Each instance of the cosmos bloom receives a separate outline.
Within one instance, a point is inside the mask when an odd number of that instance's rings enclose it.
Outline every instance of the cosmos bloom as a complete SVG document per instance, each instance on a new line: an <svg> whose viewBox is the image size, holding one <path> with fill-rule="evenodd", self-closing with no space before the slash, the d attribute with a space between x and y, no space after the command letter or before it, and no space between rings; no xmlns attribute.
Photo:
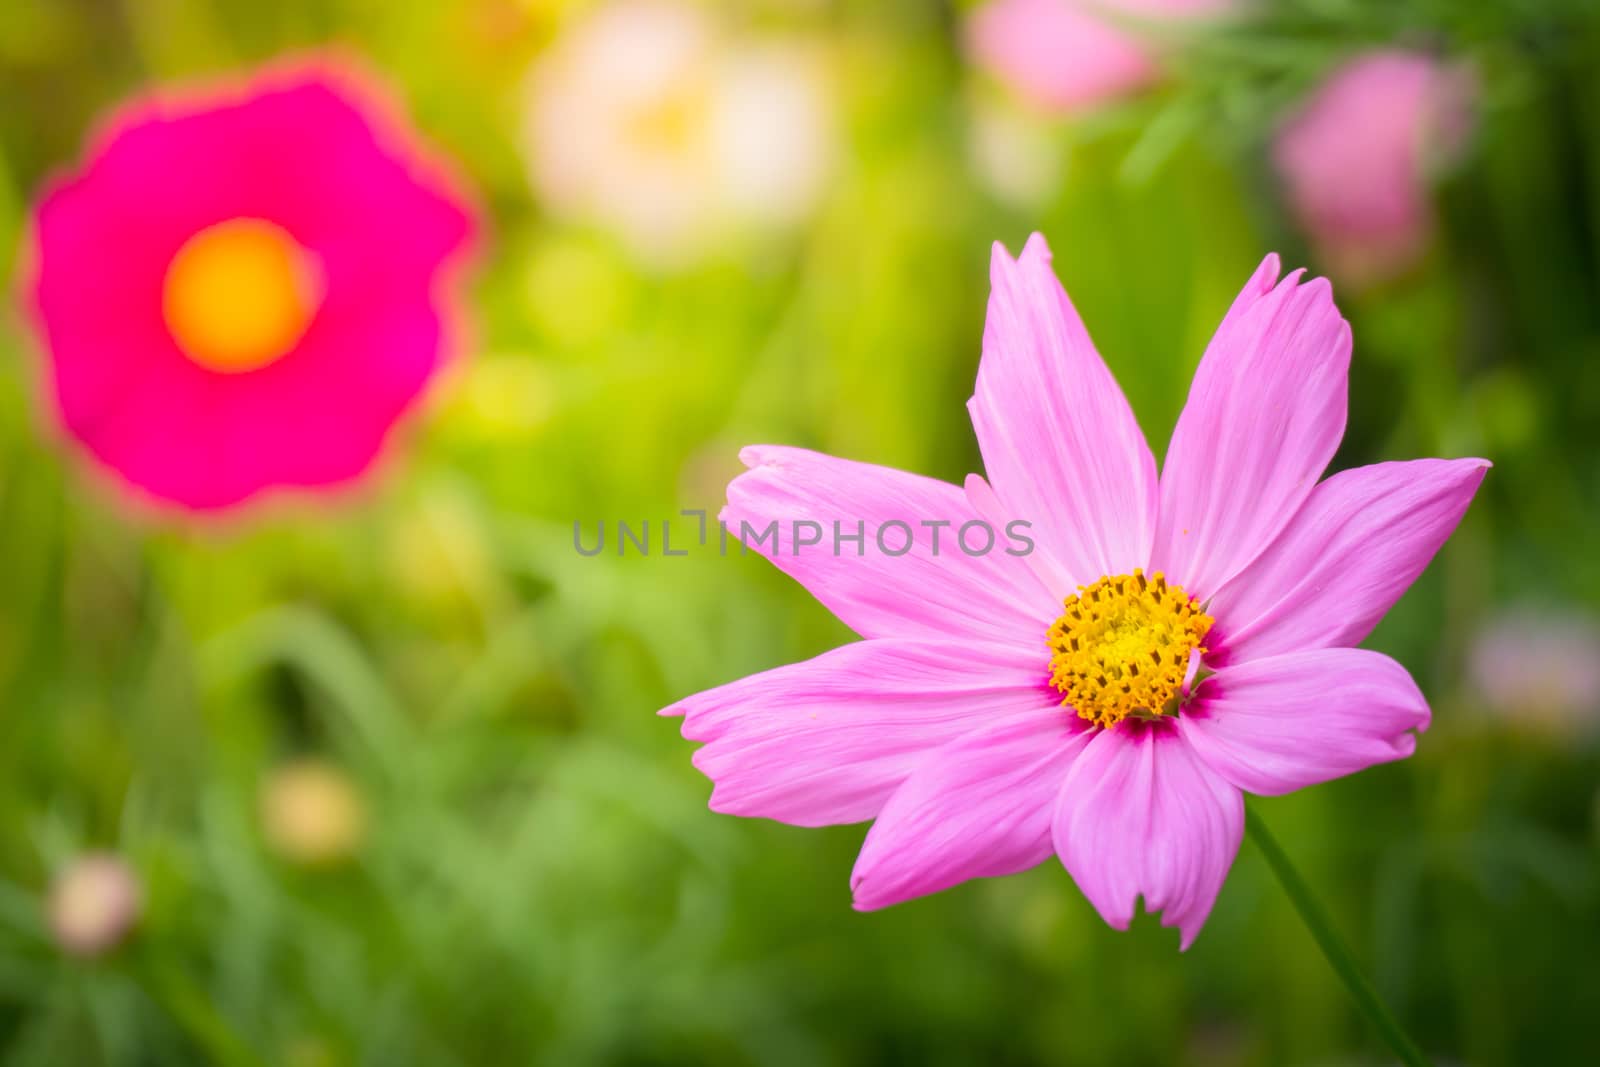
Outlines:
<svg viewBox="0 0 1600 1067"><path fill-rule="evenodd" d="M804 216L821 194L833 158L833 117L823 65L812 49L795 40L734 40L705 8L663 0L628 0L603 6L565 31L534 67L527 85L526 147L532 183L544 202L559 215L596 222L619 234L639 257L653 264L672 265L691 258L729 225L784 226Z"/></svg>
<svg viewBox="0 0 1600 1067"><path fill-rule="evenodd" d="M1424 53L1380 49L1356 57L1337 70L1287 121L1276 138L1272 154L1292 209L1333 272L1353 284L1373 284L1405 271L1426 251L1435 223L1430 194L1430 175L1460 152L1471 123L1471 82L1464 72Z"/></svg>
<svg viewBox="0 0 1600 1067"><path fill-rule="evenodd" d="M1351 339L1324 280L1280 279L1277 257L1268 257L1232 305L1200 363L1161 475L1130 408L1052 272L1046 242L1036 234L1015 261L998 245L972 417L989 480L969 475L964 487L793 448L749 447L722 518L735 530L801 517L818 522L912 523L918 540L907 555L759 548L865 640L689 697L662 714L680 715L698 767L714 781L713 810L810 826L874 820L851 878L856 908L876 909L978 877L1013 874L1057 855L1108 924L1126 929L1139 896L1190 944L1209 913L1242 838L1244 791L1275 796L1410 754L1431 713L1405 668L1357 645L1427 564L1460 520L1489 464L1477 459L1381 463L1319 479L1343 436ZM1031 524L1032 553L935 551L927 520Z"/></svg>
<svg viewBox="0 0 1600 1067"><path fill-rule="evenodd" d="M462 197L401 121L353 76L327 66L276 67L249 80L189 94L158 93L134 101L115 114L77 171L52 184L33 218L33 269L26 296L48 360L46 386L61 427L103 465L148 498L196 511L227 509L273 487L323 487L352 481L370 467L400 415L412 407L440 365L453 335L455 266L473 228Z"/></svg>
<svg viewBox="0 0 1600 1067"><path fill-rule="evenodd" d="M977 64L1024 99L1045 110L1061 112L1081 111L1130 94L1159 79L1161 71L1151 34L1141 33L1139 22L1170 32L1172 22L1197 21L1220 14L1237 5L1235 0L991 0L975 10L965 26L967 49Z"/></svg>

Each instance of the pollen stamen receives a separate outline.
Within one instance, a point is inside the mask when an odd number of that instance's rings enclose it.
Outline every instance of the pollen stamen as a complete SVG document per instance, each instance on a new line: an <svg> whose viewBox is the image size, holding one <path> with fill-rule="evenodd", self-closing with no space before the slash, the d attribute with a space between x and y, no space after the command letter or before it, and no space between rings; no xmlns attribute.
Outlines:
<svg viewBox="0 0 1600 1067"><path fill-rule="evenodd" d="M1110 726L1131 715L1155 716L1176 713L1192 654L1207 651L1201 643L1214 622L1180 586L1169 584L1161 571L1147 577L1137 568L1130 574L1104 577L1064 599L1064 612L1049 630L1051 682L1080 717L1101 726Z"/></svg>
<svg viewBox="0 0 1600 1067"><path fill-rule="evenodd" d="M262 219L238 216L202 229L181 246L168 266L163 284L162 314L177 347L193 361L214 372L236 374L258 370L286 356L307 330L320 300L318 271L310 253L280 226Z"/></svg>

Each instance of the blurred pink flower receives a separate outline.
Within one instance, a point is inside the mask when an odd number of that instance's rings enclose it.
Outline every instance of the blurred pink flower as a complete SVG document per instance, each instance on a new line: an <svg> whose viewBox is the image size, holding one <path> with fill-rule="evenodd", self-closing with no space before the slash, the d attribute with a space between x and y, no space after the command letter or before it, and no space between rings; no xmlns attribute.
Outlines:
<svg viewBox="0 0 1600 1067"><path fill-rule="evenodd" d="M1459 153L1471 125L1471 80L1465 72L1424 53L1384 49L1360 55L1336 70L1281 128L1272 155L1285 184L1291 208L1335 274L1357 285L1379 282L1407 270L1426 251L1434 226L1429 173Z"/></svg>
<svg viewBox="0 0 1600 1067"><path fill-rule="evenodd" d="M1060 112L1091 108L1143 88L1160 77L1157 46L1139 26L1141 21L1168 31L1172 22L1205 20L1238 6L1238 0L990 0L970 15L966 27L967 48L977 64L1021 96L1040 107Z"/></svg>
<svg viewBox="0 0 1600 1067"><path fill-rule="evenodd" d="M1510 724L1569 737L1590 732L1600 725L1600 623L1592 615L1571 609L1539 609L1523 606L1497 613L1495 619L1476 634L1469 660L1474 688L1491 710Z"/></svg>
<svg viewBox="0 0 1600 1067"><path fill-rule="evenodd" d="M1410 754L1431 713L1405 668L1386 656L1355 647L1415 579L1456 526L1489 465L1478 459L1379 463L1318 480L1343 436L1351 339L1324 280L1280 279L1277 257L1265 260L1226 315L1200 365L1160 473L1129 406L1053 273L1045 241L1035 234L1017 261L996 245L987 325L971 416L991 482L970 475L963 487L793 448L748 447L722 517L736 533L798 519L871 531L908 523L916 538L906 553L754 544L866 640L689 697L662 713L683 716L683 736L702 743L694 763L714 781L713 810L810 826L874 820L851 878L857 908L875 909L976 878L1023 871L1056 854L1108 924L1126 929L1139 896L1190 944L1209 913L1242 838L1242 791L1278 795ZM1008 524L1032 522L1033 552L968 554L950 542L966 523Z"/></svg>
<svg viewBox="0 0 1600 1067"><path fill-rule="evenodd" d="M474 231L468 208L443 168L420 148L401 116L352 73L330 64L275 67L243 82L183 94L155 93L122 107L95 142L82 169L53 183L35 210L33 275L27 291L35 326L48 354L47 386L62 428L102 464L154 500L197 511L225 509L278 486L321 487L350 482L370 467L397 419L412 406L437 370L452 339L457 297L453 267Z"/></svg>
<svg viewBox="0 0 1600 1067"><path fill-rule="evenodd" d="M48 904L48 922L58 945L68 954L85 958L99 956L120 944L139 919L143 903L143 894L136 875L123 859L113 853L87 853L73 859L59 871L51 887Z"/></svg>

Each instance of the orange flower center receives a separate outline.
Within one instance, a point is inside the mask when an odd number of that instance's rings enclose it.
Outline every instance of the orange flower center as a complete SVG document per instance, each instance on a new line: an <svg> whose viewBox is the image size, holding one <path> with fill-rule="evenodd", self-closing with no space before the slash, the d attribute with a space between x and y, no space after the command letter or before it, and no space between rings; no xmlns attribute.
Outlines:
<svg viewBox="0 0 1600 1067"><path fill-rule="evenodd" d="M1148 578L1137 568L1132 574L1104 577L1064 599L1064 613L1049 630L1051 683L1080 717L1106 727L1130 715L1152 716L1176 713L1193 652L1206 652L1201 643L1214 622L1181 587L1168 584L1160 572Z"/></svg>
<svg viewBox="0 0 1600 1067"><path fill-rule="evenodd" d="M262 219L240 217L219 223L197 232L177 251L166 272L163 294L163 316L174 339L188 357L208 369L224 373L245 373L271 364L291 351L304 333L319 303L317 269L311 254L282 228Z"/></svg>

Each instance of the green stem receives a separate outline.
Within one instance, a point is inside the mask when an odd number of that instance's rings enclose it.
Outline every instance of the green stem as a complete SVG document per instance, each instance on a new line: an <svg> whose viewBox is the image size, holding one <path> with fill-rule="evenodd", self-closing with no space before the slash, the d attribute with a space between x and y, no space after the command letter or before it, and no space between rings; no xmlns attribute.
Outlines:
<svg viewBox="0 0 1600 1067"><path fill-rule="evenodd" d="M1330 965L1343 982L1361 1012L1379 1033L1401 1062L1411 1067L1429 1067L1427 1060L1383 1004L1375 988L1362 972L1352 953L1339 936L1326 912L1253 808L1246 807L1246 825L1249 835L1264 856Z"/></svg>

